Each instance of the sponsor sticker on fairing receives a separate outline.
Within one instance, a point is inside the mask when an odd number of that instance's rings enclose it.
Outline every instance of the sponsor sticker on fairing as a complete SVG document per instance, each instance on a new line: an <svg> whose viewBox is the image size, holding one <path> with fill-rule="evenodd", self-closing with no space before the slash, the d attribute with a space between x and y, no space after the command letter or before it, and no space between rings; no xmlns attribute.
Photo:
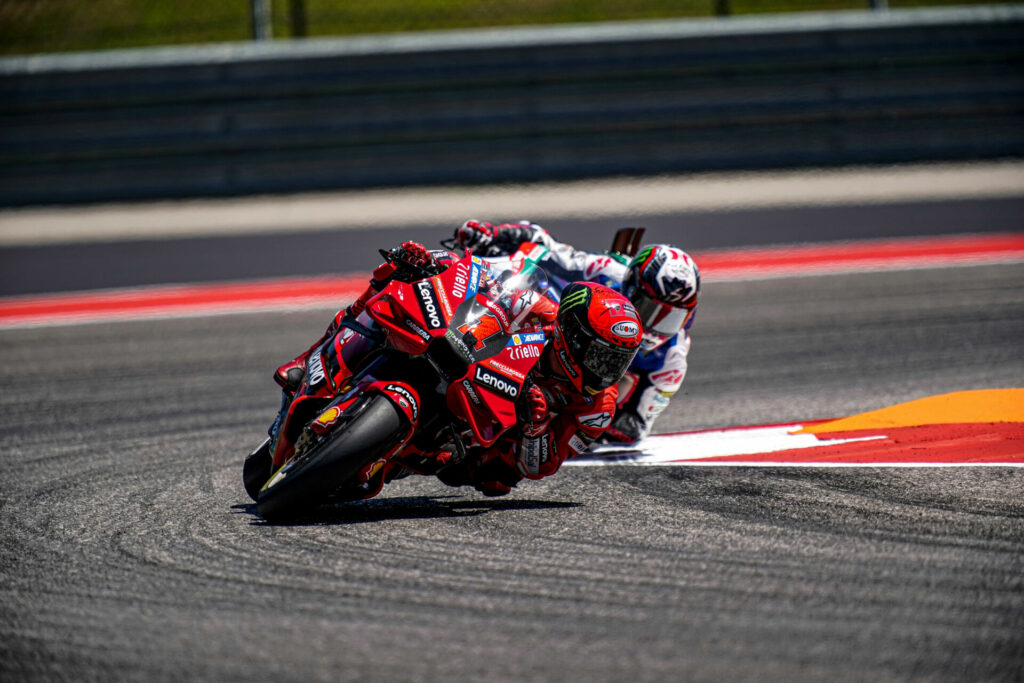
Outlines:
<svg viewBox="0 0 1024 683"><path fill-rule="evenodd" d="M313 422L314 431L322 434L336 423L343 413L342 409L337 406L333 406L325 411L316 418Z"/></svg>
<svg viewBox="0 0 1024 683"><path fill-rule="evenodd" d="M479 283L482 273L482 269L477 259L474 256L473 261L473 265L471 271L468 291L468 295L474 295L478 292Z"/></svg>
<svg viewBox="0 0 1024 683"><path fill-rule="evenodd" d="M407 320L406 322L409 327L419 336L425 341L430 341L431 338L429 333L411 320Z"/></svg>
<svg viewBox="0 0 1024 683"><path fill-rule="evenodd" d="M481 400L475 389L474 390L472 383L467 379L462 380L462 384L466 392L469 396L472 401L475 405L481 405Z"/></svg>
<svg viewBox="0 0 1024 683"><path fill-rule="evenodd" d="M531 344L527 345L517 345L511 346L508 350L508 357L513 360L528 360L540 357L542 346L537 344Z"/></svg>
<svg viewBox="0 0 1024 683"><path fill-rule="evenodd" d="M324 381L325 377L325 373L321 357L320 349L318 349L311 354L307 363L307 370L309 379L308 384L311 387L315 387Z"/></svg>
<svg viewBox="0 0 1024 683"><path fill-rule="evenodd" d="M487 363L491 367L504 373L506 373L520 380L520 382L525 381L525 375L518 371L491 358Z"/></svg>
<svg viewBox="0 0 1024 683"><path fill-rule="evenodd" d="M429 280L421 280L415 283L415 287L421 311L429 329L439 329L445 326L440 310L433 286Z"/></svg>
<svg viewBox="0 0 1024 683"><path fill-rule="evenodd" d="M445 334L445 338L451 342L463 357L463 358L469 362L473 362L473 356L468 346L449 329Z"/></svg>
<svg viewBox="0 0 1024 683"><path fill-rule="evenodd" d="M519 387L518 383L511 379L494 372L481 365L477 365L474 378L478 384L510 400L515 400L519 392Z"/></svg>
<svg viewBox="0 0 1024 683"><path fill-rule="evenodd" d="M487 300L484 304L501 324L502 328L507 330L510 326L510 323L505 311L503 310L501 306L491 301Z"/></svg>
<svg viewBox="0 0 1024 683"><path fill-rule="evenodd" d="M430 280L434 283L434 290L439 300L447 318L450 319L453 315L451 306L448 298L448 294L439 277L435 277Z"/></svg>
<svg viewBox="0 0 1024 683"><path fill-rule="evenodd" d="M461 300L465 299L471 281L472 273L470 266L463 261L455 263L454 270L454 279L452 288L452 292L455 297Z"/></svg>
<svg viewBox="0 0 1024 683"><path fill-rule="evenodd" d="M536 333L516 334L512 336L506 346L515 346L523 344L543 344L546 340L545 335L541 332Z"/></svg>
<svg viewBox="0 0 1024 683"><path fill-rule="evenodd" d="M404 386L393 384L386 384L385 389L405 399L411 408L413 423L418 419L418 404L411 392L409 392Z"/></svg>

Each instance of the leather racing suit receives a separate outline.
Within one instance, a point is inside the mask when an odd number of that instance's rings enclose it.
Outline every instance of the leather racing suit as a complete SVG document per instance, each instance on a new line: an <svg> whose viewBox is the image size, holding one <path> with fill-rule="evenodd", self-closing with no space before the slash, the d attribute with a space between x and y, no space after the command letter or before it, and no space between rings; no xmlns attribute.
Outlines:
<svg viewBox="0 0 1024 683"><path fill-rule="evenodd" d="M540 479L554 474L565 461L587 451L591 444L600 437L611 424L616 410L617 387L613 385L596 394L587 396L578 392L568 380L560 376L551 360L550 343L527 379L543 393L548 412L540 421L521 416L516 427L505 434L488 449L480 449L461 463L441 469L437 477L450 486L472 485L487 496L505 495L522 479Z"/></svg>

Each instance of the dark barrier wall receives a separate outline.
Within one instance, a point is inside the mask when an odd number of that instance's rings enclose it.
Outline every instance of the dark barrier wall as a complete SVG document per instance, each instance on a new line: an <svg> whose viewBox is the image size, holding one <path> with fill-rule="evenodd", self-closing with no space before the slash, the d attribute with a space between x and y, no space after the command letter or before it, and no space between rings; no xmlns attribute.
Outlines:
<svg viewBox="0 0 1024 683"><path fill-rule="evenodd" d="M632 23L178 48L0 59L0 205L281 192L376 185L531 180L616 174L1019 156L1024 154L1024 5L961 9L791 15L764 18Z"/></svg>

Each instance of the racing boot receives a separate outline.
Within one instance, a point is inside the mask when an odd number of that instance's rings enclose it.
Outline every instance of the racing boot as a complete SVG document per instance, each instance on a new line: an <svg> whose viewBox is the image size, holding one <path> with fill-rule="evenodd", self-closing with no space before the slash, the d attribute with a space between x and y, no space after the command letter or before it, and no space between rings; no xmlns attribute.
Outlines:
<svg viewBox="0 0 1024 683"><path fill-rule="evenodd" d="M277 368L273 375L274 381L286 391L293 395L297 390L305 377L306 365L310 354L328 339L336 335L341 327L342 322L353 321L365 310L367 302L374 296L382 290L396 270L395 266L389 263L384 263L374 270L373 276L364 292L347 307L338 312L325 332L320 338L301 354Z"/></svg>

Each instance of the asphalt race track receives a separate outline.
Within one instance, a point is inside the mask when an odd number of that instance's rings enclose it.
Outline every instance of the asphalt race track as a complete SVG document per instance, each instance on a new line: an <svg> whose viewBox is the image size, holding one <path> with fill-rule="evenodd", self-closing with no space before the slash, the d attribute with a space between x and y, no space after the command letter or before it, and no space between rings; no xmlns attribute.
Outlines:
<svg viewBox="0 0 1024 683"><path fill-rule="evenodd" d="M405 240L416 240L435 248L465 217L456 220L411 228L398 224L371 228L324 231L295 231L237 236L207 236L0 247L0 296L165 284L260 279L369 271L379 260L378 248L390 249ZM608 249L616 228L638 224L646 227L645 243L672 243L694 252L725 248L795 243L1019 231L1024 228L1024 178L1021 196L980 199L938 199L871 204L752 208L739 210L693 211L644 216L614 215L591 219L559 219L541 215L482 216L478 218L499 221L529 218L548 228L557 239L593 251ZM3 216L0 212L0 240L3 236Z"/></svg>
<svg viewBox="0 0 1024 683"><path fill-rule="evenodd" d="M421 477L395 482L376 500L335 506L307 524L269 527L260 520L240 484L241 461L277 408L271 370L322 332L330 311L0 330L2 385L0 515L0 676L5 680L422 681L1020 680L1024 675L1024 470L1018 468L784 469L619 467L569 468L544 481L524 483L507 498L489 499ZM703 295L687 382L658 428L664 431L842 416L948 390L1021 386L1024 379L1024 267L1005 265L709 284Z"/></svg>

